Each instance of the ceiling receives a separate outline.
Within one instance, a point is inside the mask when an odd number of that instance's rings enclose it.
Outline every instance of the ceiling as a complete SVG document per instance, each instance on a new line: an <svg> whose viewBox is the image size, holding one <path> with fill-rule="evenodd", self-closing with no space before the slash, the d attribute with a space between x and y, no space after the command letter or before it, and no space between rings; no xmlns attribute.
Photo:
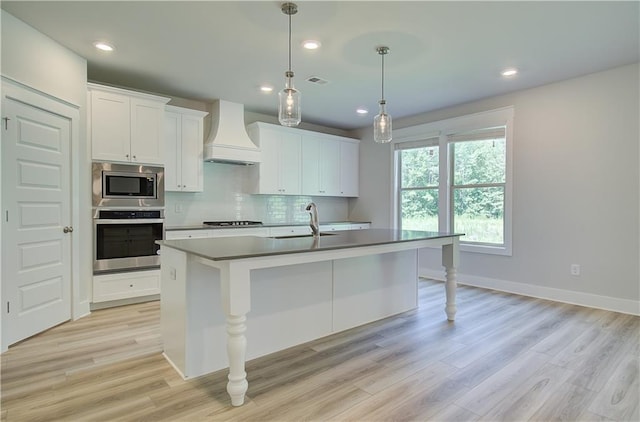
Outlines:
<svg viewBox="0 0 640 422"><path fill-rule="evenodd" d="M371 125L381 93L381 58L374 48L384 44L391 49L385 60L385 95L389 114L395 119L570 78L640 61L640 2L578 1L533 2L393 1L298 1L298 13L292 16L292 68L295 73L295 85L302 93L302 121L347 130ZM104 1L17 1L1 1L2 8L87 59L89 80L172 96L210 102L218 98L244 104L246 110L272 115L277 115L277 91L284 87L284 73L287 68L288 17L280 11L281 1ZM94 49L93 42L106 39L117 48L109 54ZM322 47L316 51L303 50L300 43L308 38L321 41ZM518 67L519 74L507 79L499 74L506 67ZM271 94L260 93L258 87L268 83L275 88ZM316 85L305 80L313 75L329 82ZM370 114L361 117L354 111L359 107L366 107Z"/></svg>

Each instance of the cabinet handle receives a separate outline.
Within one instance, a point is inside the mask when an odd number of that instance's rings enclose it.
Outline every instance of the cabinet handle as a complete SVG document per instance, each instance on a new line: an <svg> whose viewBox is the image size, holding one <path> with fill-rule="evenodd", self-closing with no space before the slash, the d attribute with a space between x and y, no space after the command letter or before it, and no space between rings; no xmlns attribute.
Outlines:
<svg viewBox="0 0 640 422"><path fill-rule="evenodd" d="M69 233L73 232L73 228L69 226L65 226L63 229L63 233Z"/></svg>
<svg viewBox="0 0 640 422"><path fill-rule="evenodd" d="M129 154L125 154L125 156L128 160L129 157Z"/></svg>

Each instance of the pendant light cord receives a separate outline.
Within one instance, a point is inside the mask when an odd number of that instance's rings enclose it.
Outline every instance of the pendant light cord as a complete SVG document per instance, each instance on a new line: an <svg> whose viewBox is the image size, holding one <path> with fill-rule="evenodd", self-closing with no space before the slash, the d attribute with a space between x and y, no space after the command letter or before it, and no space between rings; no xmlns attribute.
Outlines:
<svg viewBox="0 0 640 422"><path fill-rule="evenodd" d="M289 72L291 72L291 28L291 13L288 14L289 22L289 26L288 43L289 49L288 54L289 66Z"/></svg>
<svg viewBox="0 0 640 422"><path fill-rule="evenodd" d="M382 81L381 86L381 100L384 101L384 58L385 54L383 53L381 53L382 59L382 66L381 77Z"/></svg>

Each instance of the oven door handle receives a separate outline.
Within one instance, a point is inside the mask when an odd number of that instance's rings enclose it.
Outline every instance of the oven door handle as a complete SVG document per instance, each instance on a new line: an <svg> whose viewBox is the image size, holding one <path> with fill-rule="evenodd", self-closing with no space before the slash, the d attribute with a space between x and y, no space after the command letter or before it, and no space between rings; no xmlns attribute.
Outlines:
<svg viewBox="0 0 640 422"><path fill-rule="evenodd" d="M96 225L97 224L149 224L164 223L164 219L94 219Z"/></svg>

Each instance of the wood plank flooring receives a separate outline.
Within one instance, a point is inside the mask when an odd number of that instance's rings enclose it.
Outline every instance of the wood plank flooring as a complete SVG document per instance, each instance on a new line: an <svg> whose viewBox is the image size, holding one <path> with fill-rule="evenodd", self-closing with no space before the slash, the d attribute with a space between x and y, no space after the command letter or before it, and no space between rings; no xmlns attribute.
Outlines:
<svg viewBox="0 0 640 422"><path fill-rule="evenodd" d="M443 283L423 279L419 284L419 309L247 362L249 389L244 407L232 408L226 392L226 370L185 382L163 358L159 326L159 301L97 311L82 319L57 326L10 348L1 358L1 421L428 421L640 421L639 392L640 317L558 303L464 286L458 288L458 312L455 324L445 321Z"/></svg>

